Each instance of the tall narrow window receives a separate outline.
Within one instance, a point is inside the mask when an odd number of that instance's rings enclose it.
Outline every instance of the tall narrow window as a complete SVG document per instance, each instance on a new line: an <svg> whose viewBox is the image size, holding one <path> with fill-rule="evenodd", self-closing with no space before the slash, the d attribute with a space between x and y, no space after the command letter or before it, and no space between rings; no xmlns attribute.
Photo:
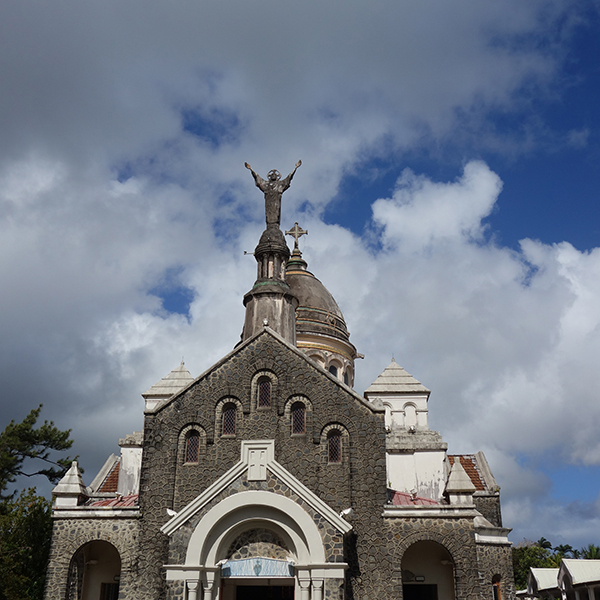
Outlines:
<svg viewBox="0 0 600 600"><path fill-rule="evenodd" d="M328 435L328 463L340 463L342 458L341 435L339 431L333 429Z"/></svg>
<svg viewBox="0 0 600 600"><path fill-rule="evenodd" d="M292 406L291 410L292 430L292 434L305 434L305 407L303 403L299 402L295 402Z"/></svg>
<svg viewBox="0 0 600 600"><path fill-rule="evenodd" d="M495 575L492 579L493 600L502 600L501 597L500 581L501 579L500 575Z"/></svg>
<svg viewBox="0 0 600 600"><path fill-rule="evenodd" d="M222 435L235 435L236 431L236 406L232 403L228 403L223 407L222 418Z"/></svg>
<svg viewBox="0 0 600 600"><path fill-rule="evenodd" d="M330 365L328 369L330 373L336 377L338 377L338 370L337 366L333 365Z"/></svg>
<svg viewBox="0 0 600 600"><path fill-rule="evenodd" d="M271 406L271 380L267 377L261 377L258 381L258 408L266 408Z"/></svg>
<svg viewBox="0 0 600 600"><path fill-rule="evenodd" d="M185 463L197 463L199 460L199 455L200 437L197 431L192 430L188 433L186 437L185 454Z"/></svg>

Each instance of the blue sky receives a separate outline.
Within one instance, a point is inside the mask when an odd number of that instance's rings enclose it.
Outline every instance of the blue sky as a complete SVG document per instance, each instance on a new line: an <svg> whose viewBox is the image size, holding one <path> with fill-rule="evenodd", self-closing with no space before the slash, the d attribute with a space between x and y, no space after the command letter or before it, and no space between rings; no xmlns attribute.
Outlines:
<svg viewBox="0 0 600 600"><path fill-rule="evenodd" d="M596 0L495 0L333 2L167 3L152 0L96 3L66 1L57 6L4 3L0 10L0 265L2 422L21 418L41 401L46 417L71 430L86 473L94 474L122 436L142 427L142 392L184 360L196 376L236 345L243 322L242 298L256 277L252 252L264 225L262 200L243 164L246 160L263 176L273 167L286 174L300 157L303 161L282 207L282 227L298 222L311 233L300 242L311 269L331 290L343 310L356 347L367 356L357 366L356 391L363 392L392 357L431 389L430 420L456 453L483 449L502 488L505 524L514 528L512 540L545 538L577 547L600 542L600 408L596 391L600 386L600 217L597 198L600 187L600 6Z"/></svg>

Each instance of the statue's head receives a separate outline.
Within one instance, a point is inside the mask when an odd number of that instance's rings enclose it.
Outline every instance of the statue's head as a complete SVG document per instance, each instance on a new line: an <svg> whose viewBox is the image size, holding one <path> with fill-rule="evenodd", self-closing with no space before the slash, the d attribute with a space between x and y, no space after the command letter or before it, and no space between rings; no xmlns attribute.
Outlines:
<svg viewBox="0 0 600 600"><path fill-rule="evenodd" d="M281 177L281 175L279 171L275 169L274 169L270 171L269 170L268 177L269 181L273 181L271 182L278 181Z"/></svg>

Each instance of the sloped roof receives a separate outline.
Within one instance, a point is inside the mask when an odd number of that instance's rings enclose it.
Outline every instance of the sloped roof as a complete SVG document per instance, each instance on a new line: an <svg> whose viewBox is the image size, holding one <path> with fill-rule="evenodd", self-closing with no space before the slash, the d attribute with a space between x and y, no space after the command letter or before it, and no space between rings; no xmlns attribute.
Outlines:
<svg viewBox="0 0 600 600"><path fill-rule="evenodd" d="M584 559L563 559L562 562L564 566L569 573L571 577L572 584L575 585L596 582L600 581L600 560Z"/></svg>
<svg viewBox="0 0 600 600"><path fill-rule="evenodd" d="M174 369L167 375L141 395L145 398L153 397L160 398L168 398L190 384L194 379L182 361L180 365Z"/></svg>
<svg viewBox="0 0 600 600"><path fill-rule="evenodd" d="M130 507L137 506L138 502L138 494L134 494L126 496L119 496L115 498L110 498L98 501L93 502L87 506L91 507L108 507L115 508Z"/></svg>
<svg viewBox="0 0 600 600"><path fill-rule="evenodd" d="M117 491L119 475L120 467L120 461L116 460L111 470L106 477L99 487L97 491L101 493L113 493Z"/></svg>
<svg viewBox="0 0 600 600"><path fill-rule="evenodd" d="M477 467L476 459L474 455L448 455L448 459L452 467L456 459L459 458L461 465L475 487L475 491L485 491L486 487Z"/></svg>
<svg viewBox="0 0 600 600"><path fill-rule="evenodd" d="M537 595L544 590L547 591L555 589L558 589L558 585L557 578L559 570L558 568L534 568L530 568L530 572L527 591Z"/></svg>
<svg viewBox="0 0 600 600"><path fill-rule="evenodd" d="M417 392L430 393L430 390L423 385L415 378L393 360L388 366L366 390L364 394L369 394L380 393L385 394L412 393Z"/></svg>
<svg viewBox="0 0 600 600"><path fill-rule="evenodd" d="M440 503L435 500L418 496L414 496L408 493L392 490L388 490L391 496L390 503L396 506L418 506L437 505Z"/></svg>

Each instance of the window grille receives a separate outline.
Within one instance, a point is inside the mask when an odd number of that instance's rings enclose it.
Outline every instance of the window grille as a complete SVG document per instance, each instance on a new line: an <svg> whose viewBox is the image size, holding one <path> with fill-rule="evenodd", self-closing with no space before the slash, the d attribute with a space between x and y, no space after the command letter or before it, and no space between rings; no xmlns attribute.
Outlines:
<svg viewBox="0 0 600 600"><path fill-rule="evenodd" d="M197 463L199 460L199 455L200 437L197 431L191 431L187 436L186 440L185 457L185 463Z"/></svg>
<svg viewBox="0 0 600 600"><path fill-rule="evenodd" d="M328 437L328 463L340 463L342 458L341 440L341 436L339 431L332 431Z"/></svg>
<svg viewBox="0 0 600 600"><path fill-rule="evenodd" d="M266 377L261 377L258 382L258 407L262 408L271 407L271 383L270 379Z"/></svg>
<svg viewBox="0 0 600 600"><path fill-rule="evenodd" d="M222 414L222 435L235 435L236 431L236 408L234 404L230 403L224 406Z"/></svg>
<svg viewBox="0 0 600 600"><path fill-rule="evenodd" d="M305 434L305 406L301 402L293 403L291 414L292 412L292 434Z"/></svg>

